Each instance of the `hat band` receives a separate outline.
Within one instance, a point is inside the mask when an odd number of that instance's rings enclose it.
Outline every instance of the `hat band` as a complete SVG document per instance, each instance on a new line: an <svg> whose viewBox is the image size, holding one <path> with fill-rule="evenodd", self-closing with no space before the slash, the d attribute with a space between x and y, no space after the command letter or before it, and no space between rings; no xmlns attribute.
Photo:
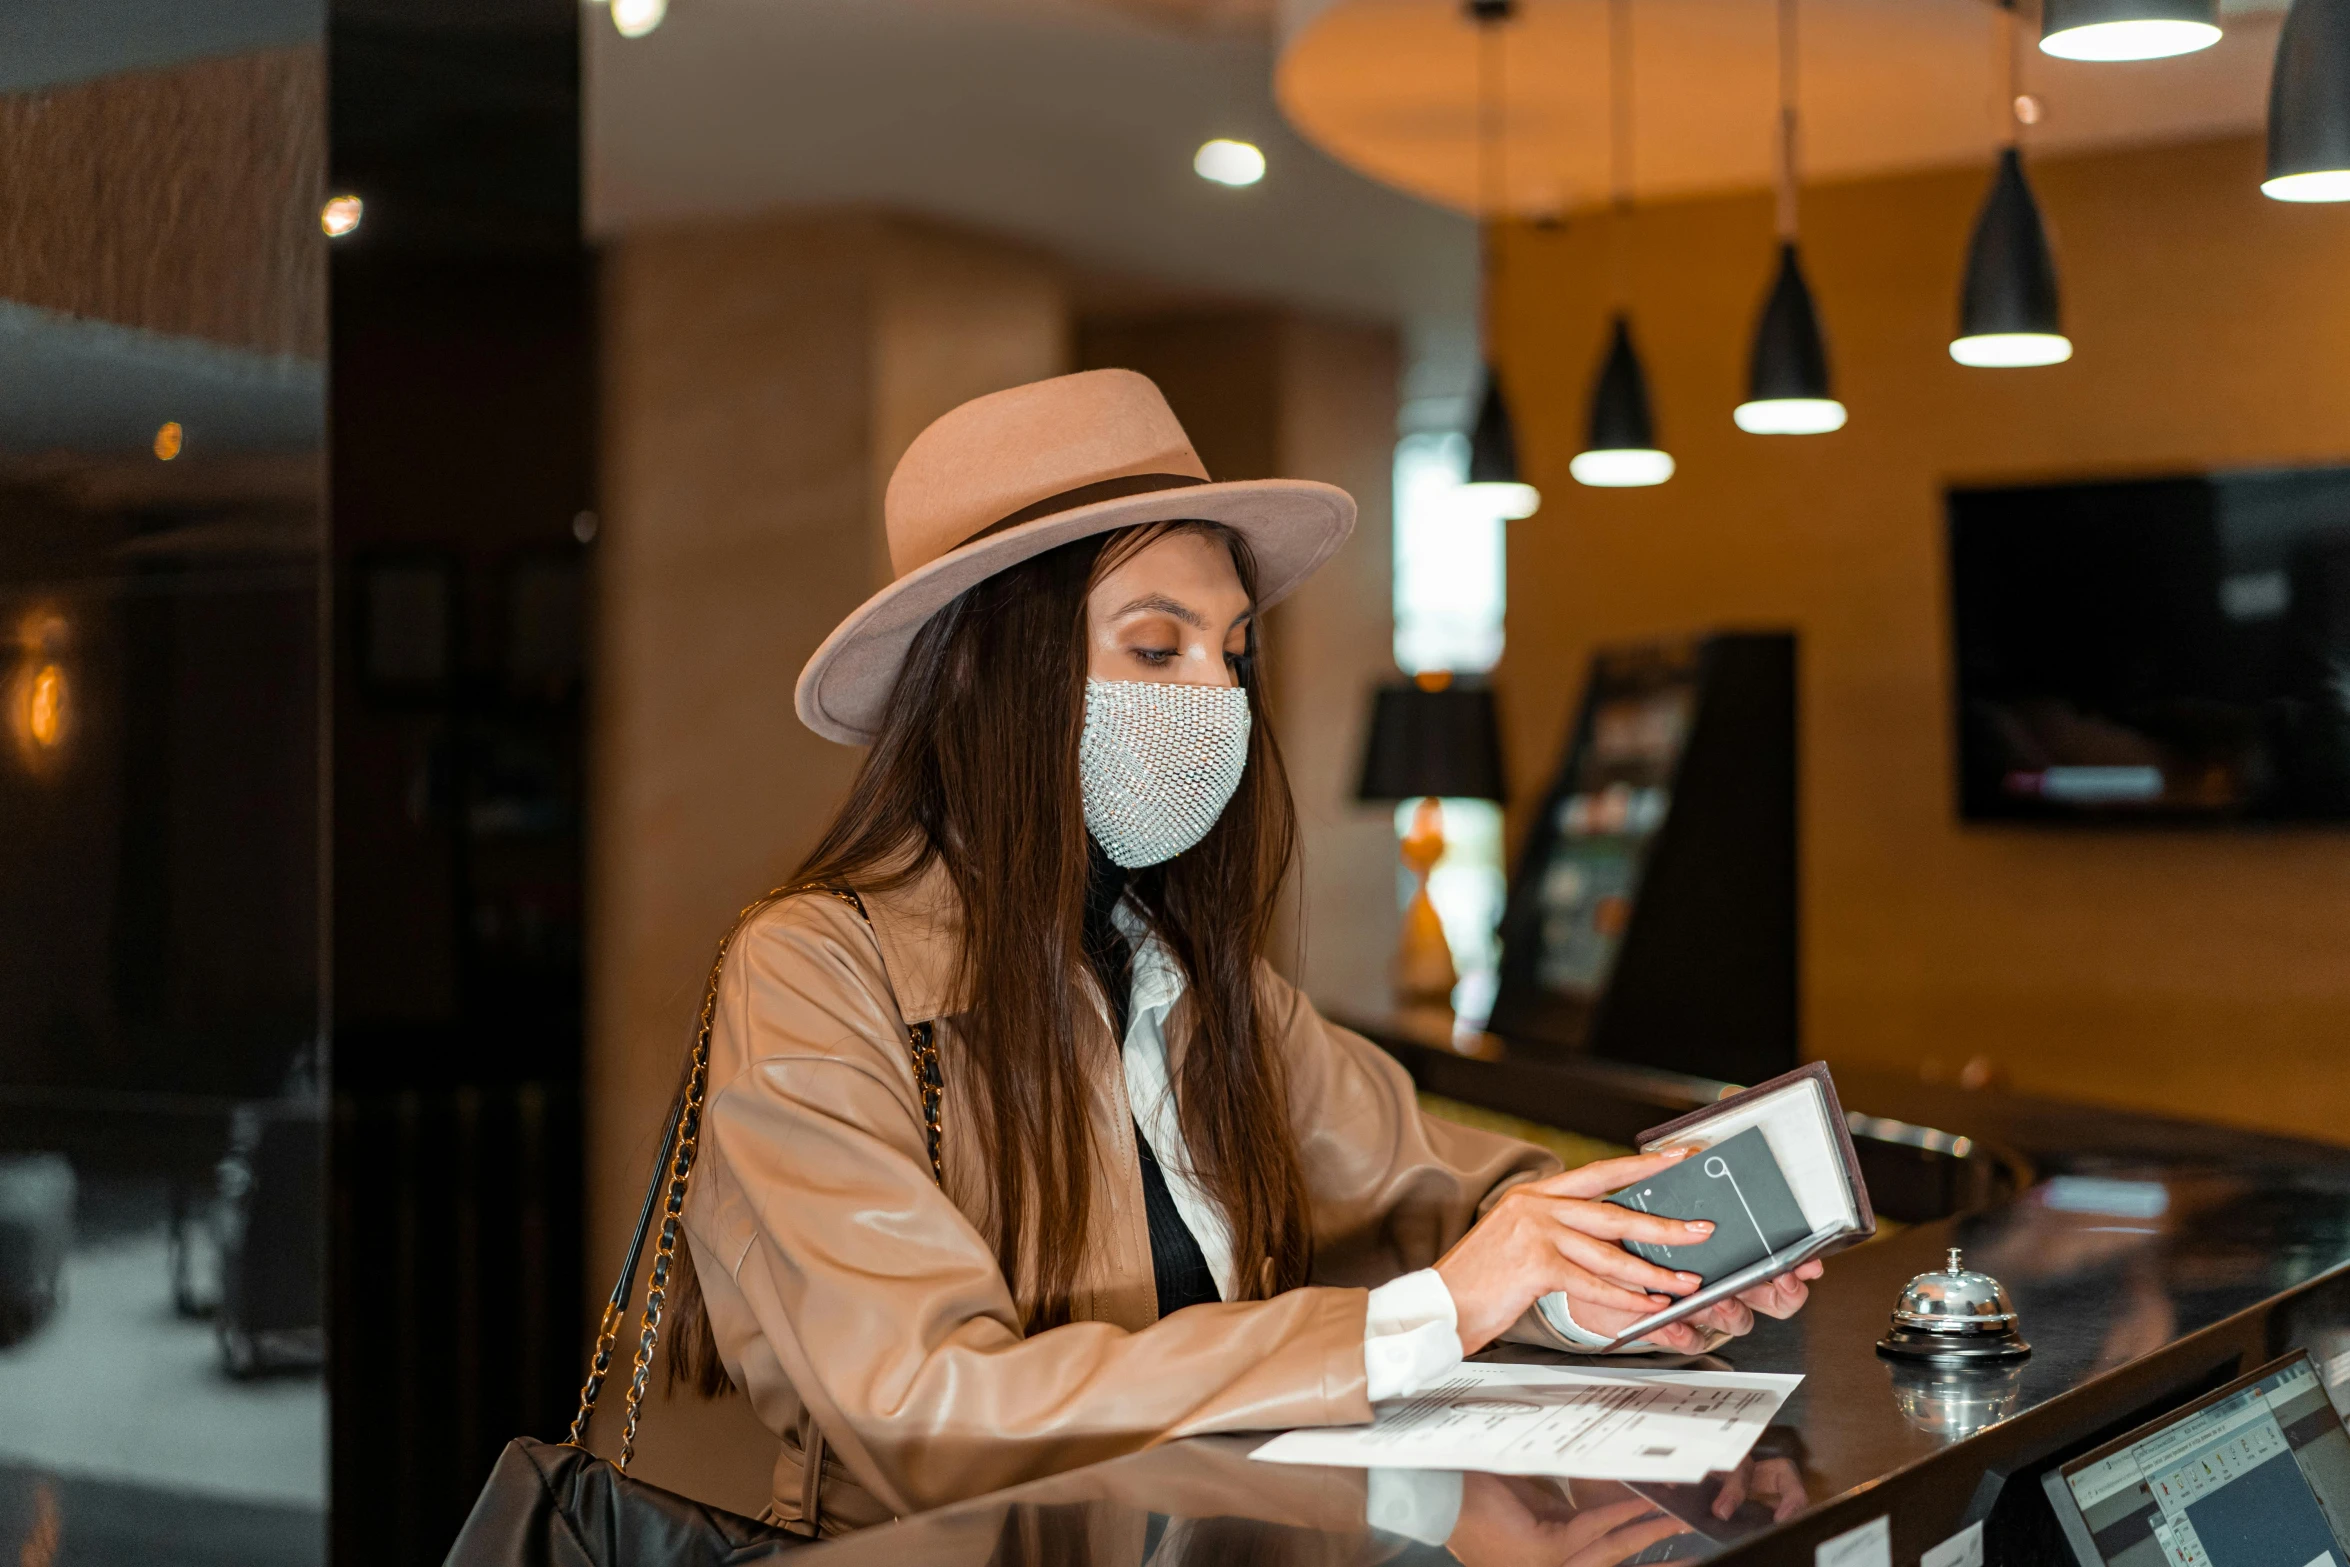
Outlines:
<svg viewBox="0 0 2350 1567"><path fill-rule="evenodd" d="M1026 523L1091 504L1137 495L1202 485L1210 481L1194 476L1169 473L1150 473L1109 478L1054 494L1022 508L982 528L967 537L957 549Z"/></svg>

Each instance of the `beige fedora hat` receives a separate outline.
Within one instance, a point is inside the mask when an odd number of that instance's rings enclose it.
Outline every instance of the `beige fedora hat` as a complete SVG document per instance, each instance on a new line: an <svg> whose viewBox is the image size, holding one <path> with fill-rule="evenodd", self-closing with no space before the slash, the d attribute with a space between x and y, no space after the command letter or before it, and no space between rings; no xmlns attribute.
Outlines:
<svg viewBox="0 0 2350 1567"><path fill-rule="evenodd" d="M885 494L884 519L895 580L843 620L812 656L796 683L795 706L800 719L824 738L857 745L873 739L911 641L930 616L982 579L1061 544L1091 534L1157 521L1200 519L1226 524L1248 540L1258 564L1258 607L1280 601L1335 552L1353 529L1357 506L1344 489L1295 479L1213 483L1155 383L1131 370L1098 370L1058 377L980 397L945 414L916 437L894 469Z"/></svg>

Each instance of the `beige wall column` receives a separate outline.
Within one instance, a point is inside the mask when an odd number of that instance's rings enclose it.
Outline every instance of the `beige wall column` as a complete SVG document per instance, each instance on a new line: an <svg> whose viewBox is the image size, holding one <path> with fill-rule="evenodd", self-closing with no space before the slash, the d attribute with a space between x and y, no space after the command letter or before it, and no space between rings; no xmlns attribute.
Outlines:
<svg viewBox="0 0 2350 1567"><path fill-rule="evenodd" d="M1278 369L1282 473L1339 484L1355 496L1361 509L1356 533L1347 547L1272 616L1273 659L1281 737L1297 800L1303 860L1297 893L1300 982L1323 1009L1376 1015L1388 1005L1390 960L1399 934L1398 861L1391 806L1359 804L1354 797L1374 686L1399 677L1393 661L1392 483L1401 361L1393 332L1293 316L1284 326Z"/></svg>
<svg viewBox="0 0 2350 1567"><path fill-rule="evenodd" d="M1355 496L1362 510L1356 533L1337 557L1269 618L1266 639L1274 708L1299 810L1302 858L1293 928L1279 944L1286 962L1294 952L1295 977L1324 1009L1372 1013L1386 1006L1388 958L1398 935L1397 862L1390 809L1357 804L1353 797L1372 687L1397 675L1392 660L1392 533L1390 498L1400 370L1400 349L1391 329L1258 309L1089 317L1080 328L1079 357L1084 367L1128 367L1152 376L1162 387L1215 479L1291 476L1339 484Z"/></svg>
<svg viewBox="0 0 2350 1567"><path fill-rule="evenodd" d="M868 214L766 216L629 233L609 249L603 306L604 400L603 530L599 541L591 863L588 1166L591 1276L616 1266L648 1172L715 942L738 907L791 873L851 777L860 753L817 739L792 716L792 683L820 639L888 576L879 505L889 468L922 425L967 398L1067 369L1068 313L1058 273L1036 258L972 236ZM649 1412L637 1474L749 1512L764 1506L775 1448L739 1398L709 1410L674 1405Z"/></svg>

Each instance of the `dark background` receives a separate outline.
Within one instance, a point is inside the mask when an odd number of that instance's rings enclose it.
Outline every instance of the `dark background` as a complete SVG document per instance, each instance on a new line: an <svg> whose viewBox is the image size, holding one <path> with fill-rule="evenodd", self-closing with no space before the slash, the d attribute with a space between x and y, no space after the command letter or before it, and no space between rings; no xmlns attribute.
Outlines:
<svg viewBox="0 0 2350 1567"><path fill-rule="evenodd" d="M343 1564L439 1561L506 1439L561 1436L582 1370L580 1136L583 627L593 524L592 268L580 236L578 7L573 0L491 0L466 9L338 3L330 31L334 180L367 201L363 228L336 247L332 276L332 529L338 632L333 755L335 1038L331 1296L334 1560Z"/></svg>

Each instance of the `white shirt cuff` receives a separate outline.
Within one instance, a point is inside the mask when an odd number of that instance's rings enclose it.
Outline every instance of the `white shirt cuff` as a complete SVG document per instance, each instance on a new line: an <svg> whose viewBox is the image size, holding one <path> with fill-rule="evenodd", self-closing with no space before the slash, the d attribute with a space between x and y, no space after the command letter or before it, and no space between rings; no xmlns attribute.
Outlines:
<svg viewBox="0 0 2350 1567"><path fill-rule="evenodd" d="M1564 1293L1555 1291L1538 1299L1537 1310L1546 1324L1569 1343L1591 1352L1606 1352L1611 1339L1582 1327L1572 1316L1568 1298ZM1633 1353L1653 1350L1659 1347L1643 1338L1621 1346L1615 1353Z"/></svg>
<svg viewBox="0 0 2350 1567"><path fill-rule="evenodd" d="M1399 1277L1370 1291L1365 1330L1366 1393L1373 1402L1408 1396L1456 1368L1462 1360L1455 1305L1446 1285L1432 1268Z"/></svg>
<svg viewBox="0 0 2350 1567"><path fill-rule="evenodd" d="M1429 1545L1442 1546L1448 1541L1457 1524L1462 1503L1463 1483L1461 1473L1445 1470L1371 1468L1366 1471L1366 1523L1374 1529Z"/></svg>

